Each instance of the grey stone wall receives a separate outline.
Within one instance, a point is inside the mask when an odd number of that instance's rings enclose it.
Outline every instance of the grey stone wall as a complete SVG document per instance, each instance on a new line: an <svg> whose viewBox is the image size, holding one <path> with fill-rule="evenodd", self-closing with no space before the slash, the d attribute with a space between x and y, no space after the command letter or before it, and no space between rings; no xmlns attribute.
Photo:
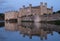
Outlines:
<svg viewBox="0 0 60 41"><path fill-rule="evenodd" d="M41 21L49 21L60 20L60 14L53 14L49 15L44 15L39 17L41 17Z"/></svg>

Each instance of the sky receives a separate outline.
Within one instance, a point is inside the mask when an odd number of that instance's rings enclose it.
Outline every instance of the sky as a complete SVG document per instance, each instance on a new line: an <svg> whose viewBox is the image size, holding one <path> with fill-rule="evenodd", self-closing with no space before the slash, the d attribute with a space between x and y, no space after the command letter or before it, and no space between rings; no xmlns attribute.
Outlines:
<svg viewBox="0 0 60 41"><path fill-rule="evenodd" d="M26 7L30 5L28 4L32 4L32 6L36 6L40 5L40 2L45 2L43 3L47 2L47 6L49 9L52 5L53 7L53 11L55 11L60 10L60 0L0 0L0 13L3 13L9 11L17 11L21 8L22 8L23 5L27 6Z"/></svg>

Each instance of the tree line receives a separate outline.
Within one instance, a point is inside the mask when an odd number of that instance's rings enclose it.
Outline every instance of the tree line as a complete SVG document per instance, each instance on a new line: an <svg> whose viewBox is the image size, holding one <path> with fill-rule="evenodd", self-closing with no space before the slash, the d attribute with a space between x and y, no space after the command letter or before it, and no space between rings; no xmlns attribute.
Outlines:
<svg viewBox="0 0 60 41"><path fill-rule="evenodd" d="M4 20L4 13L0 13L0 21L3 20Z"/></svg>
<svg viewBox="0 0 60 41"><path fill-rule="evenodd" d="M60 13L60 10L59 10L55 12L53 12L53 14Z"/></svg>

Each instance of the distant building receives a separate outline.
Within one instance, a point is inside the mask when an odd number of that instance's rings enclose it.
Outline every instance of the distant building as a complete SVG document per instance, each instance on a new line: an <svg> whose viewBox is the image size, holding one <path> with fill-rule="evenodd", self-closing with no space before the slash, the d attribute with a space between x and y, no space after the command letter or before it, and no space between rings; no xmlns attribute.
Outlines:
<svg viewBox="0 0 60 41"><path fill-rule="evenodd" d="M23 8L20 8L19 15L19 17L27 15L37 15L35 14L41 15L48 14L52 14L53 12L53 7L49 8L47 8L47 3L42 4L44 3L42 1L39 6L37 6L33 7L32 4L29 4L29 7L25 7L25 5L23 5Z"/></svg>

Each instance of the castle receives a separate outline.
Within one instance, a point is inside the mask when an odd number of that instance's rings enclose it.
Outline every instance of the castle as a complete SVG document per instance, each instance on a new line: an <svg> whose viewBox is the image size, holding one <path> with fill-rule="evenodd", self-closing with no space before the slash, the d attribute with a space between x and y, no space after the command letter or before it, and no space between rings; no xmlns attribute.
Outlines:
<svg viewBox="0 0 60 41"><path fill-rule="evenodd" d="M40 5L38 6L32 6L32 4L29 4L28 8L27 6L26 8L24 4L22 9L21 7L20 10L18 12L14 11L6 12L5 15L5 20L18 19L19 21L21 17L25 16L34 15L32 16L36 15L40 15L51 14L53 13L53 7L49 8L47 8L47 3L40 2ZM28 20L30 18L29 16ZM25 18L24 17L24 19L25 19Z"/></svg>
<svg viewBox="0 0 60 41"><path fill-rule="evenodd" d="M14 20L12 21L17 20L18 12L16 11L8 11L10 12L5 12L5 19L6 21L10 20Z"/></svg>
<svg viewBox="0 0 60 41"><path fill-rule="evenodd" d="M39 6L34 6L33 8L32 4L29 4L29 7L25 7L25 5L23 5L23 8L20 8L19 13L19 17L26 15L37 15L35 14L41 15L48 14L52 14L53 12L53 7L49 8L47 8L47 3L42 4L44 3L42 2L41 1Z"/></svg>

